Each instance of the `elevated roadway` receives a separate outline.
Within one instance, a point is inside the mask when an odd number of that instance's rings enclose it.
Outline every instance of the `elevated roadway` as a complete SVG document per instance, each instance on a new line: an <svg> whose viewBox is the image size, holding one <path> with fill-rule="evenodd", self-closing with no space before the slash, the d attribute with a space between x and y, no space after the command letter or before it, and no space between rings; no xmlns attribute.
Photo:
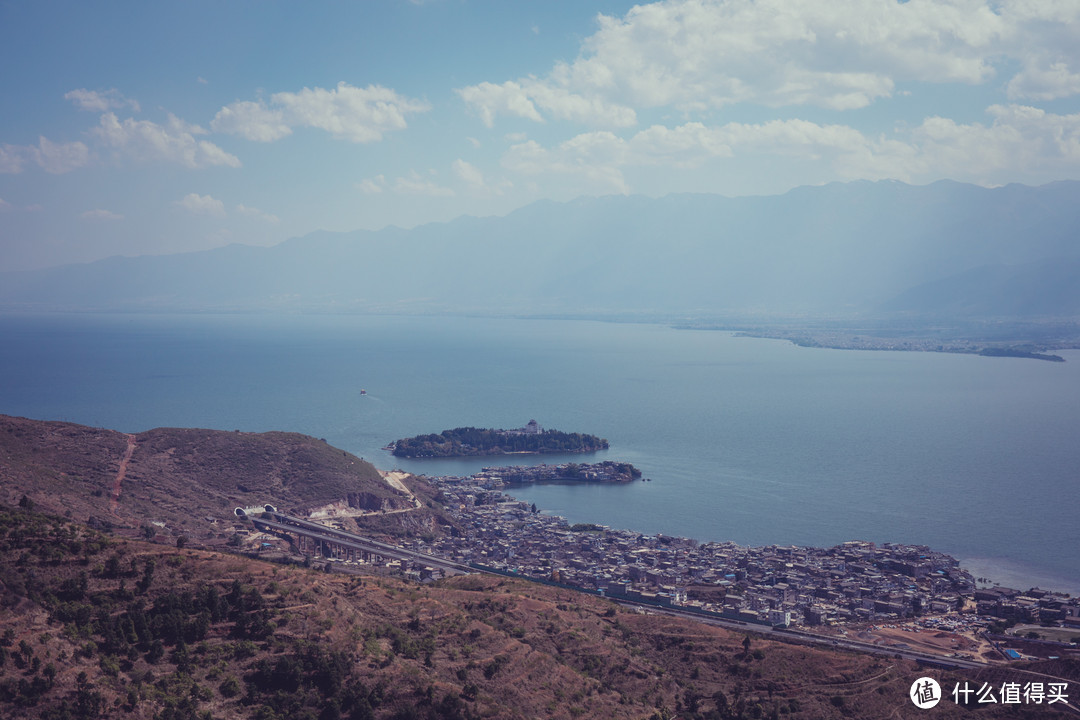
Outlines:
<svg viewBox="0 0 1080 720"><path fill-rule="evenodd" d="M900 657L936 667L955 669L986 669L991 664L960 658L953 658L914 651L909 649L888 647L842 638L830 638L807 632L780 627L775 627L682 611L675 607L661 606L624 600L620 598L617 602L623 605L643 607L654 613L671 615L742 632L754 633L771 639L788 642L797 642L835 649L841 649L889 657Z"/></svg>
<svg viewBox="0 0 1080 720"><path fill-rule="evenodd" d="M417 563L443 571L447 575L465 574L476 572L467 566L435 556L406 549L281 513L275 511L266 513L263 517L249 517L256 528L273 532L295 535L358 555L375 556L390 559Z"/></svg>

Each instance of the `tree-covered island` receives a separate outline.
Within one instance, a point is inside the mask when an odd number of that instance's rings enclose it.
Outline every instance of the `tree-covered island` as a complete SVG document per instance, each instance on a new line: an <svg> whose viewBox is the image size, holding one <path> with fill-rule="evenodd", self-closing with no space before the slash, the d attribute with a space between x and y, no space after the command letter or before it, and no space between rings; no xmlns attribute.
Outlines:
<svg viewBox="0 0 1080 720"><path fill-rule="evenodd" d="M386 446L394 456L413 458L434 458L515 454L587 453L609 448L607 440L593 435L578 433L567 433L551 429L545 430L534 420L524 427L512 430L463 427L447 430L439 434L420 435L395 441Z"/></svg>

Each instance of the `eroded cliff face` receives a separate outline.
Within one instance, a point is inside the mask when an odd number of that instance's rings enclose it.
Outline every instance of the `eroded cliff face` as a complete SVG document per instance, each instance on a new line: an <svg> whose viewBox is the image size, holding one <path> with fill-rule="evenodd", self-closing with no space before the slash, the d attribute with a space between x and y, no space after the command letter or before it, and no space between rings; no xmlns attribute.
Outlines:
<svg viewBox="0 0 1080 720"><path fill-rule="evenodd" d="M450 529L441 525L437 516L433 514L421 511L416 513L402 513L392 516L404 531L419 534L431 533L432 534L437 534Z"/></svg>
<svg viewBox="0 0 1080 720"><path fill-rule="evenodd" d="M399 509L404 509L411 506L409 502L405 497L398 498L396 497L380 497L368 492L360 492L356 493L349 493L346 499L349 507L357 509L375 511L385 511Z"/></svg>
<svg viewBox="0 0 1080 720"><path fill-rule="evenodd" d="M353 492L347 494L344 498L325 504L310 507L305 510L310 518L345 517L402 510L412 507L410 501L404 497L392 497L380 496L370 492Z"/></svg>
<svg viewBox="0 0 1080 720"><path fill-rule="evenodd" d="M392 537L437 536L459 532L449 523L453 522L439 511L424 507L408 511L396 512L358 514L348 519L347 526L351 524L358 534Z"/></svg>

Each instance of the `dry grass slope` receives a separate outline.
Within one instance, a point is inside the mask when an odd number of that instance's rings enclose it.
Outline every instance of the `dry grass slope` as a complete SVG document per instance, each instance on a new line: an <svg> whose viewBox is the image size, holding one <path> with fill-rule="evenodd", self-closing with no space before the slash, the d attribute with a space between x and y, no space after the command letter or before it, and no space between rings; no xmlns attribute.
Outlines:
<svg viewBox="0 0 1080 720"><path fill-rule="evenodd" d="M24 493L39 505L84 521L96 518L121 527L135 528L157 522L165 534L184 535L205 545L220 540L206 518L230 521L234 507L270 503L293 512L306 513L310 508L338 501L355 508L408 507L408 499L386 484L371 464L315 438L293 433L247 433L194 429L156 429L134 435L134 449L119 488L119 502L111 502L129 438L123 433L71 424L0 416L0 467L4 480L0 501L15 504Z"/></svg>

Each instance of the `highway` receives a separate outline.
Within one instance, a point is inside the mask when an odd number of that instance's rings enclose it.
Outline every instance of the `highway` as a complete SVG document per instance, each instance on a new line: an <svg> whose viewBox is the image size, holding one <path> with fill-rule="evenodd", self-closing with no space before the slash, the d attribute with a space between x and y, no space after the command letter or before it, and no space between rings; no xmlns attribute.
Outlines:
<svg viewBox="0 0 1080 720"><path fill-rule="evenodd" d="M409 550L373 540L350 533L277 512L265 513L275 520L255 517L249 517L256 528L302 536L344 548L393 559L420 563L426 566L442 570L447 575L465 574L476 572L465 565L431 555Z"/></svg>
<svg viewBox="0 0 1080 720"><path fill-rule="evenodd" d="M624 600L620 598L615 601L621 605L644 608L654 613L674 616L713 625L740 632L758 634L777 641L806 643L834 649L842 649L894 658L898 656L907 659L944 668L967 669L986 669L989 664L971 660L947 657L914 651L902 648L893 648L841 638L829 638L804 631L773 627L684 611L671 607L663 607L650 604Z"/></svg>

